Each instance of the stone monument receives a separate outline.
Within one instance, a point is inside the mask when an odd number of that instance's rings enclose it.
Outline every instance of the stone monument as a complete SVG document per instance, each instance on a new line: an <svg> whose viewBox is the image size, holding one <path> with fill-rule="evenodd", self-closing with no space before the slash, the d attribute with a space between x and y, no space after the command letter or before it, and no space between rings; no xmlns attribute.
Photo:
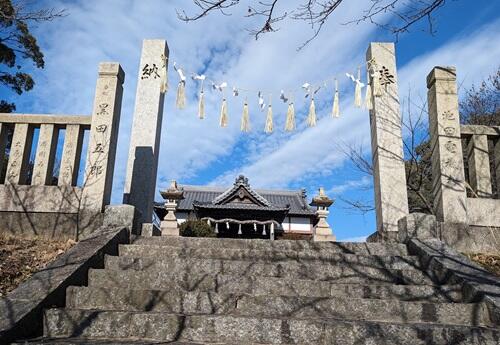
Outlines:
<svg viewBox="0 0 500 345"><path fill-rule="evenodd" d="M313 241L335 241L336 239L330 226L326 220L329 214L329 208L335 201L331 199L325 194L323 186L321 187L317 196L313 197L312 201L310 205L317 208L316 214L318 218L318 222L314 228Z"/></svg>
<svg viewBox="0 0 500 345"><path fill-rule="evenodd" d="M370 113L371 140L373 163L375 198L377 228L378 234L383 236L398 233L398 220L407 215L409 211L406 185L405 166L404 167L400 106L399 102L395 48L393 43L384 43L372 42L367 50L366 59L372 73L370 82L374 89L372 102L373 108ZM374 88L378 84L381 88Z"/></svg>
<svg viewBox="0 0 500 345"><path fill-rule="evenodd" d="M153 207L159 155L159 147L161 132L168 60L168 47L165 40L144 40L141 57L132 129L123 200L125 204L133 205L140 212L139 223L151 223L153 215Z"/></svg>
<svg viewBox="0 0 500 345"><path fill-rule="evenodd" d="M179 236L179 229L176 216L175 215L175 211L179 200L183 199L183 190L178 188L176 181L172 179L170 187L166 190L160 191L160 193L165 200L165 208L167 212L164 218L161 222L160 227L162 236Z"/></svg>

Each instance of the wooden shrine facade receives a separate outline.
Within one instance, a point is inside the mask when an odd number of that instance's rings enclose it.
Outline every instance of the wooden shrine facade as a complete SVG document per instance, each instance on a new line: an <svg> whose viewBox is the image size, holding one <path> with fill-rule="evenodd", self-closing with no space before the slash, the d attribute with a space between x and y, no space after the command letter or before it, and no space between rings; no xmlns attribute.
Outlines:
<svg viewBox="0 0 500 345"><path fill-rule="evenodd" d="M235 236L250 237L268 237L272 231L290 233L313 234L313 227L317 221L316 210L312 209L308 204L305 190L258 190L251 187L247 178L241 174L235 181L232 187L228 188L205 186L179 185L183 192L183 199L178 202L176 213L179 224L189 219L204 219L215 228L220 235L231 237ZM163 203L155 203L155 212L162 220L166 212Z"/></svg>

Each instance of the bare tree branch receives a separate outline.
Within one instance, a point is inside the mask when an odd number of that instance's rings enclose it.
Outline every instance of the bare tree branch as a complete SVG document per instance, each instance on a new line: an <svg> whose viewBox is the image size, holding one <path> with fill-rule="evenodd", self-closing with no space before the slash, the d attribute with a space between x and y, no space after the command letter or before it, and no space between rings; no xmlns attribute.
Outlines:
<svg viewBox="0 0 500 345"><path fill-rule="evenodd" d="M303 21L310 25L313 32L312 36L299 46L298 51L304 47L318 36L326 23L345 0L305 0L297 6L288 10L277 10L277 3L287 6L286 1L278 0L271 0L267 1L256 1L256 5L248 6L246 18L257 17L262 17L264 21L248 31L257 39L260 34L278 31L275 24L289 17L293 20ZM359 24L363 22L369 22L389 31L397 36L402 33L407 32L415 24L423 19L427 20L429 33L434 34L434 24L432 16L436 10L445 5L446 0L371 0L364 12L358 17L343 24ZM184 10L176 12L179 19L188 22L198 20L217 10L226 16L230 14L226 11L243 3L239 0L193 0L194 4L199 8L199 12L189 16ZM389 23L382 22L387 14L391 13L392 17Z"/></svg>

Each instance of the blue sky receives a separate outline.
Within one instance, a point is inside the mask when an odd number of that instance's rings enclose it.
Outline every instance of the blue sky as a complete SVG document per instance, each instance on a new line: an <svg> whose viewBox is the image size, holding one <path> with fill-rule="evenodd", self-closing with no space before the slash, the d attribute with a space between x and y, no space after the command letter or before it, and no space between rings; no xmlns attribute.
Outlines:
<svg viewBox="0 0 500 345"><path fill-rule="evenodd" d="M360 145L369 156L369 121L367 111L353 108L353 85L344 77L345 72L353 73L364 61L364 54L370 41L393 41L395 37L371 24L341 25L361 12L367 1L351 0L342 5L315 40L298 53L295 49L312 34L306 24L286 21L280 24L280 31L265 35L256 42L245 29L254 27L252 20L243 20L237 12L230 16L212 15L198 22L186 24L177 19L175 9L191 9L191 1L131 0L46 1L47 5L68 9L68 17L34 29L46 58L46 69L33 71L37 85L34 90L19 97L0 89L2 97L16 101L19 113L87 114L91 113L97 67L99 61L119 61L126 73L117 158L113 189L113 203L121 203L141 46L143 38L165 38L170 46L170 59L190 71L203 72L213 79L240 87L273 90L273 103L276 131L270 135L263 133L265 113L257 110L257 96L248 94L253 132L248 134L238 131L244 94L236 99L229 96L229 127L217 127L221 96L207 91L207 118L202 121L197 118L196 85L187 80L188 107L182 111L175 109L175 88L178 78L171 66L169 71L170 89L165 102L157 188L165 187L172 178L184 184L215 184L229 186L238 174L245 173L255 188L306 188L310 198L321 185L338 201L331 210L329 221L339 239L361 238L375 231L374 213L360 214L350 209L340 198L373 200L372 179L357 171L346 159L340 147L344 145ZM396 45L401 98L411 90L413 104L425 102L425 77L434 65L456 65L461 91L481 81L496 69L500 62L500 2L488 0L468 1L449 1L435 15L435 35L424 33L425 23L419 24L409 33L400 36ZM340 80L342 118L334 120L329 117L332 98L331 86L317 95L318 125L311 129L304 125L308 104L301 93L295 93L298 129L291 134L282 132L286 108L278 99L280 89L298 88L306 81L313 83L335 75ZM283 1L290 9L301 1ZM380 20L391 20L388 14Z"/></svg>

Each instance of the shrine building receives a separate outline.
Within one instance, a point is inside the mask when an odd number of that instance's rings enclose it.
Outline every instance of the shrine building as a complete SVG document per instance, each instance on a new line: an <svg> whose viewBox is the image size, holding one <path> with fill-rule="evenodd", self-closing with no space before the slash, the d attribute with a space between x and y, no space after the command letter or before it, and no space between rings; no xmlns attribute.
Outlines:
<svg viewBox="0 0 500 345"><path fill-rule="evenodd" d="M248 179L241 174L230 188L210 186L178 185L178 189L183 192L182 197L177 202L175 214L179 225L187 220L203 219L214 228L216 233L221 237L268 237L278 233L292 233L304 235L312 235L314 227L318 221L316 210L308 205L306 192L304 189L298 190L269 190L253 189L250 185ZM161 202L155 202L155 212L159 219L163 219L166 213L165 204Z"/></svg>

